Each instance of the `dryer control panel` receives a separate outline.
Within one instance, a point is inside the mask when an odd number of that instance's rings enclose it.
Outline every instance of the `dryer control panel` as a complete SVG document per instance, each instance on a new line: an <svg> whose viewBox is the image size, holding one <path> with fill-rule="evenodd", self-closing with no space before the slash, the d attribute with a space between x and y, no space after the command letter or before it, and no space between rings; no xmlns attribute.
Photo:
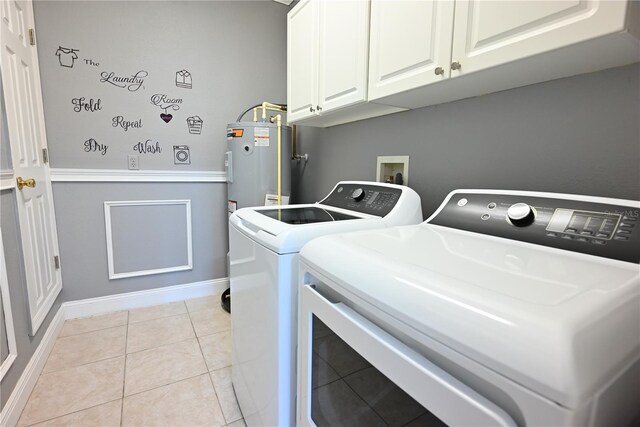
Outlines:
<svg viewBox="0 0 640 427"><path fill-rule="evenodd" d="M354 183L340 182L326 198L319 202L322 204L383 217L390 213L399 201L403 191L400 187L394 188L390 186L378 185L371 183Z"/></svg>
<svg viewBox="0 0 640 427"><path fill-rule="evenodd" d="M576 196L579 200L571 199L566 195L543 197L524 192L487 193L465 192L454 192L437 214L427 222L432 224L501 237L635 263L640 263L640 202L628 202L629 205L619 205L606 203L606 199Z"/></svg>

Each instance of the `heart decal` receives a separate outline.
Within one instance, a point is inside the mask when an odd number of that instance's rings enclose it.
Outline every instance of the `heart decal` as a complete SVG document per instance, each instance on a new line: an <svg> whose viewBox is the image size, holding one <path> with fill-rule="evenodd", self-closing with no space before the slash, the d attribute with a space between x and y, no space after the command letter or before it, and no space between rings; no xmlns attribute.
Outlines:
<svg viewBox="0 0 640 427"><path fill-rule="evenodd" d="M173 117L172 114L169 114L161 113L160 116L162 120L166 123L169 123Z"/></svg>

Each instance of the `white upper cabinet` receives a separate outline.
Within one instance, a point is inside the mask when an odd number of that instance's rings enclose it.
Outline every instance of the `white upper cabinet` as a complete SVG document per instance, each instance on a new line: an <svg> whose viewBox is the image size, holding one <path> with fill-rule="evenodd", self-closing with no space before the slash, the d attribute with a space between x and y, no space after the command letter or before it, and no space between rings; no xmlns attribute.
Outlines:
<svg viewBox="0 0 640 427"><path fill-rule="evenodd" d="M288 13L288 121L294 122L317 116L321 116L332 111L355 104L365 102L367 98L367 81L369 34L369 1L357 0L326 1L322 0L303 0Z"/></svg>
<svg viewBox="0 0 640 427"><path fill-rule="evenodd" d="M372 0L371 31L370 102L406 108L417 108L627 64L640 61L640 1L612 0L458 0L412 1Z"/></svg>
<svg viewBox="0 0 640 427"><path fill-rule="evenodd" d="M288 121L293 122L314 115L315 109L318 102L318 93L317 30L318 2L311 0L301 0L299 4L288 13L287 22L288 37L287 42L287 87Z"/></svg>
<svg viewBox="0 0 640 427"><path fill-rule="evenodd" d="M632 63L640 61L640 0L313 0L301 0L288 14L288 122L316 126L330 126L424 106L432 105Z"/></svg>
<svg viewBox="0 0 640 427"><path fill-rule="evenodd" d="M389 95L440 81L450 75L449 66L451 55L454 8L454 1L409 1L371 0L371 27L369 81L369 99L373 100Z"/></svg>
<svg viewBox="0 0 640 427"><path fill-rule="evenodd" d="M369 1L362 0L350 1L319 1L319 74L318 78L319 88L319 101L317 108L320 114L367 100L367 80L369 37Z"/></svg>
<svg viewBox="0 0 640 427"><path fill-rule="evenodd" d="M627 1L612 0L510 1L468 0L456 0L453 39L452 61L461 64L460 68L452 72L453 77L497 66L624 30L626 23Z"/></svg>

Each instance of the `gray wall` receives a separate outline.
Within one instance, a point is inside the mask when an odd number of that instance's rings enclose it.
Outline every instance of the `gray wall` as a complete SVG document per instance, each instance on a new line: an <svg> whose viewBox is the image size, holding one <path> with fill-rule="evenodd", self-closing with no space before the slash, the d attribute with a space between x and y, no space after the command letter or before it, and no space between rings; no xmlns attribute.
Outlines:
<svg viewBox="0 0 640 427"><path fill-rule="evenodd" d="M48 142L52 168L127 169L127 154L136 154L132 146L148 139L161 145L162 153L140 155L140 169L223 171L226 146L226 125L247 108L263 101L282 102L286 99L286 6L270 1L165 1L120 3L114 2L38 1L34 5ZM61 256L64 301L68 301L226 277L227 242L226 183L106 183L54 182L54 200ZM192 204L193 270L109 280L103 201L152 200L170 200L190 199ZM139 258L130 259L126 269L145 269L150 265L176 265L179 254L169 252L152 242L167 228L154 208L141 208L148 211L149 221L137 247ZM141 70L149 72L141 88L131 91L100 81L103 72L126 76ZM165 111L152 104L150 99L156 92L183 99L179 110L166 110L174 116L168 124L158 116ZM191 165L174 165L172 145L189 145L191 156ZM101 101L101 110L74 112L72 100L81 97ZM56 52L60 46L79 50L72 67L62 67ZM142 128L124 129L112 126L112 118L118 115L134 121L142 118ZM175 86L175 72L187 69L193 78L191 90ZM189 133L185 117L199 115L204 120L201 135ZM91 138L109 147L105 155L84 151L84 142ZM121 237L126 227L119 227L113 232ZM120 260L130 254L116 253L114 257ZM85 60L97 62L100 66L88 65Z"/></svg>
<svg viewBox="0 0 640 427"><path fill-rule="evenodd" d="M375 180L377 155L410 155L409 183L422 197L425 218L436 209L449 191L458 188L487 188L531 190L583 194L639 200L640 193L640 66L635 64L628 66L558 80L444 104L319 130L303 129L300 138L300 150L310 154L310 160L298 177L296 192L300 201L313 201L327 193L338 179Z"/></svg>
<svg viewBox="0 0 640 427"><path fill-rule="evenodd" d="M62 294L65 301L69 301L207 280L226 276L226 257L228 242L226 203L226 185L213 183L171 183L167 184L149 183L55 183L54 188L55 209L58 229L63 282ZM144 200L173 200L190 198L192 211L193 270L110 280L108 276L106 238L103 201ZM166 248L154 248L149 238L149 245L142 245L137 256L126 268L131 269L145 269L169 256L165 261L169 266L181 259L181 252L167 254ZM162 218L153 218L153 208L149 208L151 214L148 218L150 224L163 223ZM163 233L163 228L158 228L158 233ZM120 229L114 229L114 233L119 233Z"/></svg>
<svg viewBox="0 0 640 427"><path fill-rule="evenodd" d="M52 308L34 337L29 336L30 327L26 289L26 280L19 231L15 194L15 190L2 190L0 194L0 225L2 229L2 234L9 286L9 290L17 348L17 358L1 382L0 407L4 407L24 370L36 350L52 319L61 307L62 297L58 296ZM8 142L3 138L2 145Z"/></svg>
<svg viewBox="0 0 640 427"><path fill-rule="evenodd" d="M127 168L127 154L138 154L133 147L140 142L158 143L162 151L158 154L140 154L140 169L223 170L223 155L226 145L226 125L247 108L263 101L286 102L286 6L270 1L148 1L119 3L110 1L37 1L34 6L38 35L38 47L47 129L52 167L77 168ZM128 78L139 71L148 73L138 90L132 91L101 81L104 73ZM168 98L183 100L176 105L180 110L166 109L174 117L166 124L159 116L166 111L150 102L153 94L165 94ZM173 145L186 145L190 147L191 165L174 165ZM78 49L72 67L62 66L56 53L59 47ZM100 110L75 112L72 99L100 100ZM203 121L201 134L189 134L186 118L198 115ZM176 86L176 72L184 69L191 73L191 89ZM142 121L142 128L113 127L113 117L122 116L128 121ZM104 155L97 151L85 152L85 142L93 138L99 144L109 146Z"/></svg>

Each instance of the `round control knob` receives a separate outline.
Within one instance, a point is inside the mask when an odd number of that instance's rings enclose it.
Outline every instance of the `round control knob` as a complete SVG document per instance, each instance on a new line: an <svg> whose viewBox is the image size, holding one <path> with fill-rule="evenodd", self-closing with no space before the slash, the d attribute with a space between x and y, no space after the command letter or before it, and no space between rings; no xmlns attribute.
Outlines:
<svg viewBox="0 0 640 427"><path fill-rule="evenodd" d="M355 201L359 201L363 199L365 196L366 192L361 188L357 188L352 192L351 196Z"/></svg>
<svg viewBox="0 0 640 427"><path fill-rule="evenodd" d="M524 203L517 203L510 206L507 211L507 216L513 225L520 226L520 227L529 225L534 222L535 216L534 211L528 204Z"/></svg>

